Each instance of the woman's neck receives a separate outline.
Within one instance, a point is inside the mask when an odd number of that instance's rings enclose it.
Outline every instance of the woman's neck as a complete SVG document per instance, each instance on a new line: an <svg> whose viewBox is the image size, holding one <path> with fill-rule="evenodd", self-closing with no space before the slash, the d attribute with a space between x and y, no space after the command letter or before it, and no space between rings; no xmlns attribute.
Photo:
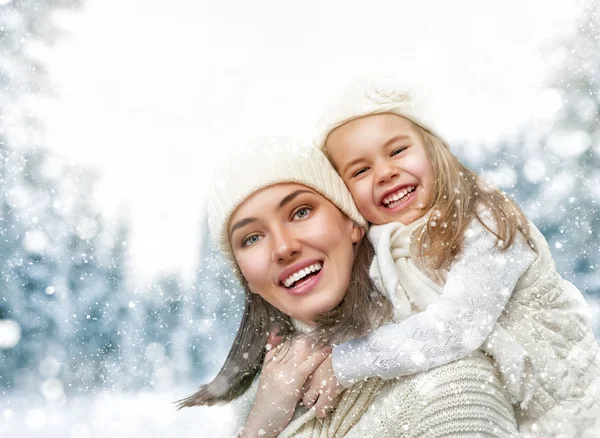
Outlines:
<svg viewBox="0 0 600 438"><path fill-rule="evenodd" d="M317 327L306 322L301 321L294 318L290 318L292 326L297 333L308 334L314 333L317 329Z"/></svg>

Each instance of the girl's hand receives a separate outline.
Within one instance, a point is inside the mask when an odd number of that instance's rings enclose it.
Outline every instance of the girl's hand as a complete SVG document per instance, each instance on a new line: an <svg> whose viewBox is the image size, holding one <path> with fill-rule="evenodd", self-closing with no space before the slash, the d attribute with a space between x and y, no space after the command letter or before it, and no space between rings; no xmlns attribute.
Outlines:
<svg viewBox="0 0 600 438"><path fill-rule="evenodd" d="M328 413L336 407L339 402L338 395L342 393L345 389L338 381L334 373L331 354L320 364L308 379L305 386L306 390L303 397L303 403L307 408L315 407L317 416L321 418L325 417Z"/></svg>
<svg viewBox="0 0 600 438"><path fill-rule="evenodd" d="M297 405L303 394L302 389L308 377L331 353L331 348L316 344L306 335L297 335L281 344L275 349L270 350L265 357L260 377L257 395L246 424L240 436L245 437L259 437L263 438L276 437L289 423Z"/></svg>

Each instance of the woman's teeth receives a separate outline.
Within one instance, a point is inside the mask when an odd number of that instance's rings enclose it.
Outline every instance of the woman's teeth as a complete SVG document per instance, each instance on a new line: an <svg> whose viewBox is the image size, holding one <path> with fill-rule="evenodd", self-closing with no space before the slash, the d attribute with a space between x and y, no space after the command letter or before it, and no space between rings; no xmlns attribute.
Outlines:
<svg viewBox="0 0 600 438"><path fill-rule="evenodd" d="M320 271L322 268L322 263L316 263L314 264L302 269L295 273L289 276L283 283L286 288L290 288L293 285L298 281L304 278L308 275L312 273Z"/></svg>
<svg viewBox="0 0 600 438"><path fill-rule="evenodd" d="M405 197L406 195L411 193L415 191L416 186L408 186L398 191L385 197L382 201L382 203L386 206L387 206L393 202L398 201Z"/></svg>

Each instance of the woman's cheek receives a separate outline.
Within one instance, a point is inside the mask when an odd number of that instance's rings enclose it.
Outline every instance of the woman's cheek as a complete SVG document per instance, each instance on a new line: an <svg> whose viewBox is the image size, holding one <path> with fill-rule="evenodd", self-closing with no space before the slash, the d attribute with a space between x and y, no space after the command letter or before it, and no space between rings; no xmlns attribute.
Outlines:
<svg viewBox="0 0 600 438"><path fill-rule="evenodd" d="M306 232L305 236L311 235L312 244L311 246L318 248L322 247L324 243L328 242L337 231L338 230L334 230L335 225L335 221L329 220L332 218L322 215L315 221L306 221Z"/></svg>
<svg viewBox="0 0 600 438"><path fill-rule="evenodd" d="M266 273L268 273L268 267L270 260L269 258L259 252L254 253L249 251L238 259L238 264L243 277L250 283L254 283L255 279L265 278Z"/></svg>

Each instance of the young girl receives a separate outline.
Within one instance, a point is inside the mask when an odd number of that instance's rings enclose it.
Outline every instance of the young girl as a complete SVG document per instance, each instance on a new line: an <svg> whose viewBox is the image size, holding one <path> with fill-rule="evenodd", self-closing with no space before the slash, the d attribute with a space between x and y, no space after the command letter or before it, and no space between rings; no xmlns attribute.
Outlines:
<svg viewBox="0 0 600 438"><path fill-rule="evenodd" d="M544 237L505 194L482 183L475 174L460 163L433 129L427 105L414 90L400 87L390 81L367 80L352 83L325 113L316 144L324 150L351 192L359 210L372 225L368 235L377 253L370 272L381 292L394 304L394 323L383 326L367 336L334 347L332 361L335 377L345 387L358 380L376 376L386 379L418 373L467 356L479 348L492 356L506 389L512 395L521 432L526 436L561 436L568 437L597 436L600 431L600 350L592 332L587 307L581 292L558 275Z"/></svg>

